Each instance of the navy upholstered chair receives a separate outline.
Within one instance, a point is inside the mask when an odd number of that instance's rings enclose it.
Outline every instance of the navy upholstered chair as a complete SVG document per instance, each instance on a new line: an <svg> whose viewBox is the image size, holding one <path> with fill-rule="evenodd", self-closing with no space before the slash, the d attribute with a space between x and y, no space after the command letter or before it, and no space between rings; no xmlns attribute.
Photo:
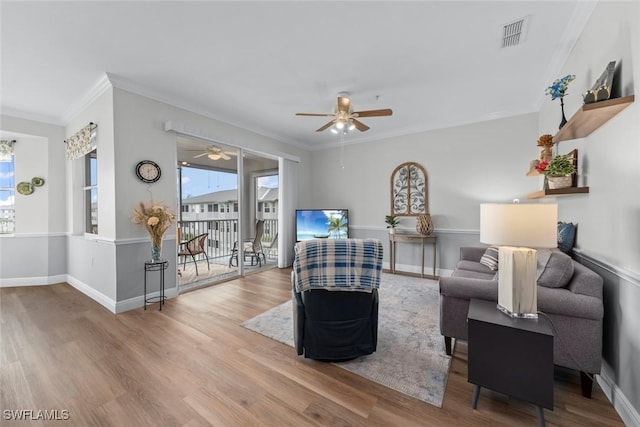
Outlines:
<svg viewBox="0 0 640 427"><path fill-rule="evenodd" d="M373 353L377 346L378 310L378 291L382 266L383 249L380 241L371 239L317 239L297 243L295 249L294 270L292 274L292 283L294 334L295 347L298 354L311 359L330 361L346 360Z"/></svg>

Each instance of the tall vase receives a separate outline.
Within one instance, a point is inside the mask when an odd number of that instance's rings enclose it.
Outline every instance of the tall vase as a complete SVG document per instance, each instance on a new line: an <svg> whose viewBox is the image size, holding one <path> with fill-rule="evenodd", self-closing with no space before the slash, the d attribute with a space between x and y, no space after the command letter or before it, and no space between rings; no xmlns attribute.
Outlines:
<svg viewBox="0 0 640 427"><path fill-rule="evenodd" d="M162 258L162 239L155 241L152 238L151 247L151 260L154 262L160 262Z"/></svg>
<svg viewBox="0 0 640 427"><path fill-rule="evenodd" d="M564 110L564 106L563 97L560 97L560 99L562 115L561 124L560 122L559 129L561 129L567 122L567 120L565 116Z"/></svg>

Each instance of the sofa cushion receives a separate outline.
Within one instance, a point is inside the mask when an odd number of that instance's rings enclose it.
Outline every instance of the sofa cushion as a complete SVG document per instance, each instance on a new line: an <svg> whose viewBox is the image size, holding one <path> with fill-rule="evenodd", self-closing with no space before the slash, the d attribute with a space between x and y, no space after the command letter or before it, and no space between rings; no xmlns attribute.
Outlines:
<svg viewBox="0 0 640 427"><path fill-rule="evenodd" d="M574 268L573 261L571 257L558 250L553 250L539 249L538 260L544 264L538 266L539 273L537 281L538 285L553 288L562 288L567 286L574 274Z"/></svg>
<svg viewBox="0 0 640 427"><path fill-rule="evenodd" d="M468 278L488 280L497 280L496 273L483 266L476 262L475 264L484 268L485 270L484 272L475 270L464 269L458 268L453 272L452 277L464 278Z"/></svg>
<svg viewBox="0 0 640 427"><path fill-rule="evenodd" d="M572 223L558 222L558 248L563 252L568 254L572 251L574 244L576 232L576 226Z"/></svg>
<svg viewBox="0 0 640 427"><path fill-rule="evenodd" d="M477 272L489 275L494 275L496 271L490 269L484 265L476 261L462 260L456 264L456 270L463 270Z"/></svg>
<svg viewBox="0 0 640 427"><path fill-rule="evenodd" d="M497 247L490 246L486 249L479 262L493 271L498 270L498 259L499 251Z"/></svg>

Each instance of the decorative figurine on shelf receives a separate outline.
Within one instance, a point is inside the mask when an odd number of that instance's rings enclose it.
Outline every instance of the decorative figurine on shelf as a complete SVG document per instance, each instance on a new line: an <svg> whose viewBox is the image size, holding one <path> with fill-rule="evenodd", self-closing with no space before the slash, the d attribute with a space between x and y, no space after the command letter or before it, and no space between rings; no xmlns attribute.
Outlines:
<svg viewBox="0 0 640 427"><path fill-rule="evenodd" d="M552 135L548 134L544 134L539 137L537 142L537 146L542 148L540 155L540 161L542 162L547 161L551 161L552 157L552 148L554 144Z"/></svg>
<svg viewBox="0 0 640 427"><path fill-rule="evenodd" d="M575 75L568 75L560 79L555 80L552 85L547 88L545 93L552 96L552 101L559 97L560 99L562 114L562 119L558 129L561 129L567 122L564 112L564 107L563 98L567 95L566 90L569 83L575 79Z"/></svg>
<svg viewBox="0 0 640 427"><path fill-rule="evenodd" d="M609 99L611 93L616 61L610 61L605 70L594 84L590 90L583 94L583 99L585 104L603 101Z"/></svg>

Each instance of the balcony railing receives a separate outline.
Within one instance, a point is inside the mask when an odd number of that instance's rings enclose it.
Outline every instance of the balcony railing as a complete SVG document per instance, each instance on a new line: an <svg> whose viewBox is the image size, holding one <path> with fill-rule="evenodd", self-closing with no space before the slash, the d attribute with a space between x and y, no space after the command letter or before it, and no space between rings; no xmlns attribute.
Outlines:
<svg viewBox="0 0 640 427"><path fill-rule="evenodd" d="M178 226L180 230L180 241L184 242L204 233L209 234L205 244L208 258L228 258L232 253L233 247L238 238L238 219L218 219L216 220L207 220L179 221ZM266 219L265 224L264 233L262 239L262 243L270 243L274 238L277 232L278 223L277 219Z"/></svg>

